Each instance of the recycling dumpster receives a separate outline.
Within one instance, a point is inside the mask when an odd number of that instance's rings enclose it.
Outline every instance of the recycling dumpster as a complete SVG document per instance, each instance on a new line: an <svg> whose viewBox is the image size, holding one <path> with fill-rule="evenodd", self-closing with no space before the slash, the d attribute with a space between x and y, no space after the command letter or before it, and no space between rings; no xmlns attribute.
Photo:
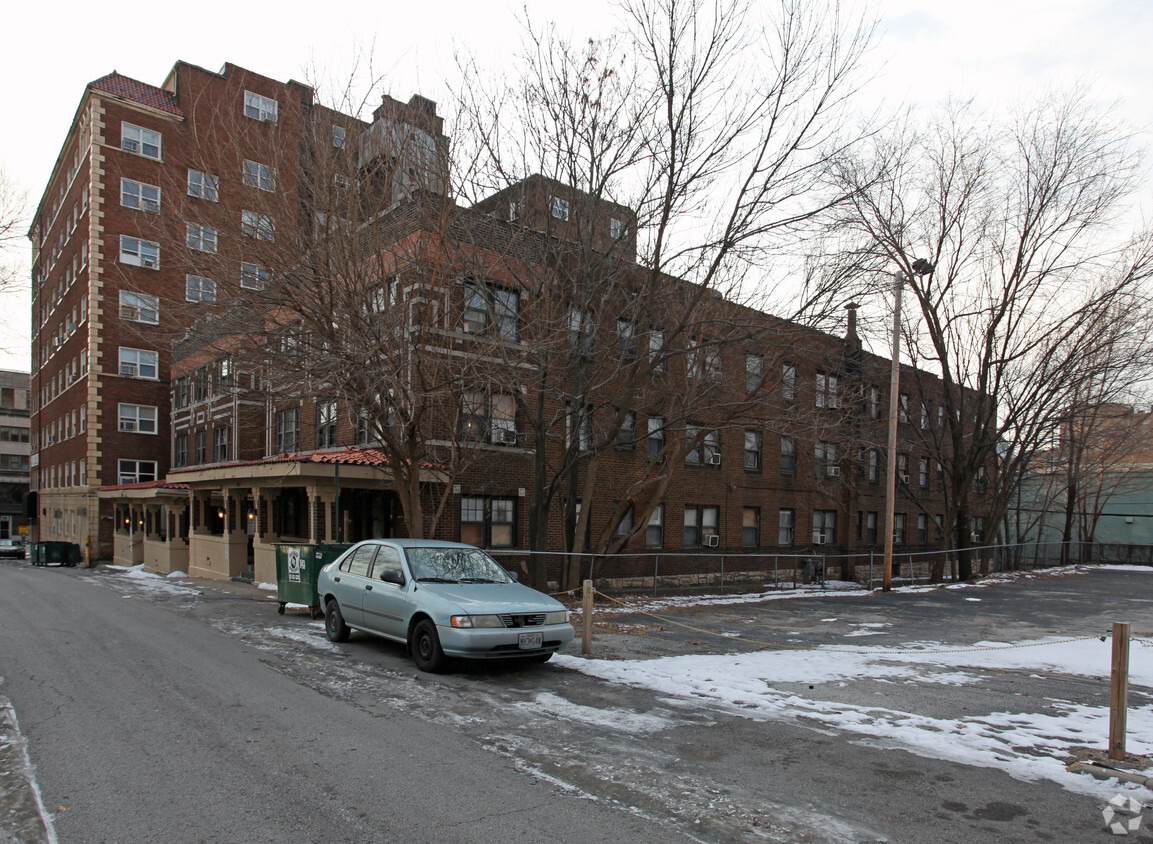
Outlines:
<svg viewBox="0 0 1153 844"><path fill-rule="evenodd" d="M278 612L283 614L288 603L302 604L309 607L312 618L319 618L322 614L317 591L317 579L320 568L332 561L349 548L352 544L324 543L320 544L276 544L276 557L277 585L279 607Z"/></svg>
<svg viewBox="0 0 1153 844"><path fill-rule="evenodd" d="M38 566L47 566L51 564L74 567L82 560L80 547L78 544L59 541L46 541L32 544L31 551L32 564Z"/></svg>

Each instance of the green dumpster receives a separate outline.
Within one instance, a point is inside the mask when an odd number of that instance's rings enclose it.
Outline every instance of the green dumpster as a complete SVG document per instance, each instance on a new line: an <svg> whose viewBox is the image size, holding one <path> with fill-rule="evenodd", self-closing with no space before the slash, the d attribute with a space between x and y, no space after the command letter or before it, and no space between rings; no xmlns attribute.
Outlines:
<svg viewBox="0 0 1153 844"><path fill-rule="evenodd" d="M314 619L322 615L317 588L317 579L320 568L335 559L352 545L350 544L325 543L321 544L276 544L277 587L279 607L278 612L283 614L288 603L295 603L308 606Z"/></svg>
<svg viewBox="0 0 1153 844"><path fill-rule="evenodd" d="M80 547L78 544L59 541L46 541L32 544L31 551L32 564L38 566L46 566L53 564L72 567L77 565L81 559Z"/></svg>

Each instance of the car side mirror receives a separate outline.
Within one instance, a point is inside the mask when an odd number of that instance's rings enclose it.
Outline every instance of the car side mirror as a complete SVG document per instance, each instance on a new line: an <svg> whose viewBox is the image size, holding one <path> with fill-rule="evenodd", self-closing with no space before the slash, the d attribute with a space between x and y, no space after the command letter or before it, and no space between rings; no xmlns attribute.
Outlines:
<svg viewBox="0 0 1153 844"><path fill-rule="evenodd" d="M515 582L519 582L519 572L514 570L510 571L511 570L506 570L506 574Z"/></svg>
<svg viewBox="0 0 1153 844"><path fill-rule="evenodd" d="M399 586L403 586L405 583L404 575L400 572L395 570L386 570L381 576L381 580L385 582L392 583Z"/></svg>

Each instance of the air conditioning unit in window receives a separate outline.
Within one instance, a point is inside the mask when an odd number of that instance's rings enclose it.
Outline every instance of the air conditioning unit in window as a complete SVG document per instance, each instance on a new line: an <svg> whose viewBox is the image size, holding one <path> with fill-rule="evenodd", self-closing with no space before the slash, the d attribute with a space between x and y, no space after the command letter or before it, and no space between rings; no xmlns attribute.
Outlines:
<svg viewBox="0 0 1153 844"><path fill-rule="evenodd" d="M839 477L840 473L840 466L828 466L827 469L827 477Z"/></svg>
<svg viewBox="0 0 1153 844"><path fill-rule="evenodd" d="M158 261L153 258L145 256L141 256L141 266L147 268L155 269L158 268Z"/></svg>
<svg viewBox="0 0 1153 844"><path fill-rule="evenodd" d="M708 464L713 465L721 465L721 453L714 453L709 456Z"/></svg>
<svg viewBox="0 0 1153 844"><path fill-rule="evenodd" d="M899 476L898 477L898 482L902 484L909 485L909 475L904 474Z"/></svg>
<svg viewBox="0 0 1153 844"><path fill-rule="evenodd" d="M704 538L704 543L706 547L719 547L719 535L709 535Z"/></svg>
<svg viewBox="0 0 1153 844"><path fill-rule="evenodd" d="M825 537L820 534L814 534L812 544L816 546L825 544Z"/></svg>
<svg viewBox="0 0 1153 844"><path fill-rule="evenodd" d="M515 430L503 429L499 433L499 443L514 445L517 443L517 433Z"/></svg>
<svg viewBox="0 0 1153 844"><path fill-rule="evenodd" d="M143 199L142 201L143 211L155 213L160 212L160 205L157 201L149 199Z"/></svg>

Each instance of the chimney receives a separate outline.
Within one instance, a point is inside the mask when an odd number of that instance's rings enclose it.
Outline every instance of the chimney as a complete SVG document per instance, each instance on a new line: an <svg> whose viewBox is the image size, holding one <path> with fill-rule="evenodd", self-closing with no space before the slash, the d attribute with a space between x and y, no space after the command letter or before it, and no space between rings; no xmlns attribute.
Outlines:
<svg viewBox="0 0 1153 844"><path fill-rule="evenodd" d="M845 306L847 311L847 320L846 341L857 342L859 338L857 334L857 310L860 304L851 302Z"/></svg>

